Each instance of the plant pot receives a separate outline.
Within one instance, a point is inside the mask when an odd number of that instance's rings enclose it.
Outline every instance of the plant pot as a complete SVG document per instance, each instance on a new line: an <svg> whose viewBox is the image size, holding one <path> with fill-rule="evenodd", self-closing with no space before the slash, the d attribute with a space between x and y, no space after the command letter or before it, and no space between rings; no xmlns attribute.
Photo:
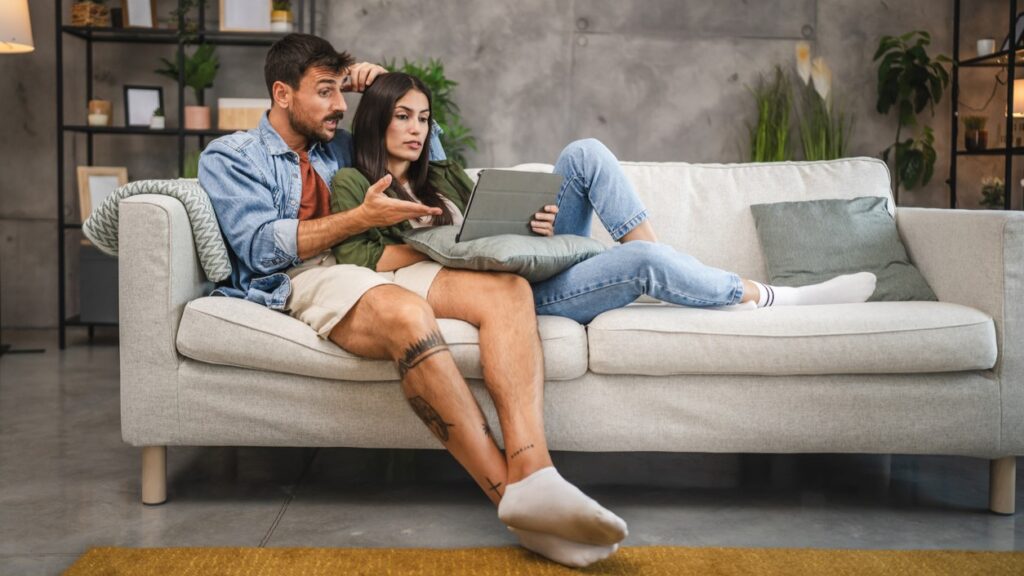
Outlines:
<svg viewBox="0 0 1024 576"><path fill-rule="evenodd" d="M111 27L111 17L109 8L101 4L94 2L76 2L72 7L72 11L71 26Z"/></svg>
<svg viewBox="0 0 1024 576"><path fill-rule="evenodd" d="M112 103L107 100L94 99L88 101L88 124L91 126L110 126L112 117Z"/></svg>
<svg viewBox="0 0 1024 576"><path fill-rule="evenodd" d="M293 17L290 10L273 10L271 16L271 31L276 32L291 32L293 29Z"/></svg>
<svg viewBox="0 0 1024 576"><path fill-rule="evenodd" d="M207 106L185 106L184 123L185 129L196 130L206 130L211 128L211 109Z"/></svg>
<svg viewBox="0 0 1024 576"><path fill-rule="evenodd" d="M150 124L150 129L159 130L165 129L165 116L152 116Z"/></svg>
<svg viewBox="0 0 1024 576"><path fill-rule="evenodd" d="M965 147L967 151L978 151L987 149L987 137L988 135L986 130L968 130L965 134Z"/></svg>

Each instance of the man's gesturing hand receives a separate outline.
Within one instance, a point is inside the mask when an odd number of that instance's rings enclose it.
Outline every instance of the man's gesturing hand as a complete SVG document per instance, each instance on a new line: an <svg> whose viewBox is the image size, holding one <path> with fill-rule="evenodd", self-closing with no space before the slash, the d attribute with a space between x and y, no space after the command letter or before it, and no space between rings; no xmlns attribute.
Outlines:
<svg viewBox="0 0 1024 576"><path fill-rule="evenodd" d="M359 210L361 211L368 228L373 227L391 226L406 220L427 215L438 215L442 213L441 209L427 206L416 202L393 199L385 194L385 190L390 186L392 177L387 175L369 187Z"/></svg>

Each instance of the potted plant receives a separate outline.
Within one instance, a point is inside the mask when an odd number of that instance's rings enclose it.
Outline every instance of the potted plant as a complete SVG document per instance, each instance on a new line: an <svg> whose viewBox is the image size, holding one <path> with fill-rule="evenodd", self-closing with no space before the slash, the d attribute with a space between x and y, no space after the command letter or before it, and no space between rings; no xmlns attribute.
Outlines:
<svg viewBox="0 0 1024 576"><path fill-rule="evenodd" d="M109 8L105 5L105 0L77 0L72 6L72 11L71 26L111 27L111 17Z"/></svg>
<svg viewBox="0 0 1024 576"><path fill-rule="evenodd" d="M215 53L214 46L207 44L199 45L191 56L186 53L184 57L184 83L193 89L195 97L196 105L186 106L184 112L184 125L186 129L205 130L211 127L211 117L210 108L204 105L204 90L213 86L213 81L219 68L219 61ZM176 63L161 57L164 67L154 71L159 74L179 81L179 72Z"/></svg>
<svg viewBox="0 0 1024 576"><path fill-rule="evenodd" d="M271 15L271 30L274 32L291 32L293 28L293 17L291 9L291 0L275 0L273 3L273 9Z"/></svg>
<svg viewBox="0 0 1024 576"><path fill-rule="evenodd" d="M792 153L790 149L790 114L793 99L791 81L781 67L775 66L772 77L767 79L762 75L756 88L750 90L757 109L757 124L748 127L750 146L750 162L769 162L792 160Z"/></svg>
<svg viewBox="0 0 1024 576"><path fill-rule="evenodd" d="M164 112L162 107L159 107L154 110L153 115L150 122L150 129L159 130L164 129L166 125L165 120Z"/></svg>
<svg viewBox="0 0 1024 576"><path fill-rule="evenodd" d="M928 183L933 175L936 156L933 132L929 126L923 126L917 136L901 140L903 129L918 128L917 115L929 107L934 116L934 105L939 103L949 81L949 75L943 65L952 61L942 54L931 59L924 48L930 44L930 35L923 31L913 31L897 37L883 36L873 59L879 63L876 110L885 115L895 108L898 118L894 144L880 153L884 161L889 162L890 152L894 152L893 166L894 198L898 204L900 186L911 189Z"/></svg>
<svg viewBox="0 0 1024 576"><path fill-rule="evenodd" d="M987 149L987 132L985 128L987 122L987 118L983 116L966 116L963 121L965 128L965 147L967 151L975 151Z"/></svg>
<svg viewBox="0 0 1024 576"><path fill-rule="evenodd" d="M1003 180L998 177L983 177L981 181L982 185L982 197L980 204L989 209L1000 209L1004 208L1005 197L1004 196L1005 188Z"/></svg>

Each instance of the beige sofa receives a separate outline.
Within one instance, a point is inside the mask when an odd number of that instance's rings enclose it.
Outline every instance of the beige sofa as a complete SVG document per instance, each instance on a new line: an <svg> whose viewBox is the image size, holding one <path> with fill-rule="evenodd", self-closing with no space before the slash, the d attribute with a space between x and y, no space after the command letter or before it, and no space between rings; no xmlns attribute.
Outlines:
<svg viewBox="0 0 1024 576"><path fill-rule="evenodd" d="M734 313L643 303L605 313L586 326L559 317L540 317L546 373L545 420L552 450L601 451L889 453L963 455L991 459L991 510L1001 513L1014 512L1015 455L1024 453L1024 348L1005 344L1020 340L1024 317L1024 213L900 208L895 219L910 254L941 301L776 308ZM180 445L332 446L408 448L440 448L406 404L392 363L360 359L324 341L298 320L245 301L205 296L212 290L198 263L184 206L170 197L143 195L122 201L120 222L121 386L123 439L143 449L142 502L159 503L166 499L166 447ZM889 172L878 159L858 158L827 162L718 165L670 163L623 163L643 197L662 240L709 263L762 281L767 278L749 207L753 203L890 194ZM476 329L459 321L441 320L442 330L489 419L496 419L481 382Z"/></svg>

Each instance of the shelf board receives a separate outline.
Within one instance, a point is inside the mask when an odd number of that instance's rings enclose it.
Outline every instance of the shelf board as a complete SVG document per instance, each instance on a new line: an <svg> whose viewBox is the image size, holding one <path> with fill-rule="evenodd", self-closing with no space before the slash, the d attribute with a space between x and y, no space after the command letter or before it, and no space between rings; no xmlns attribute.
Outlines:
<svg viewBox="0 0 1024 576"><path fill-rule="evenodd" d="M961 60L956 64L960 67L998 67L1003 68L1007 67L1009 51L1000 51L989 55ZM1020 67L1024 66L1024 50L1018 49L1015 56L1016 66Z"/></svg>
<svg viewBox="0 0 1024 576"><path fill-rule="evenodd" d="M130 127L116 126L112 127L100 126L76 125L66 125L63 127L64 131L97 134L153 135L162 136L177 136L179 132L178 128L152 129L145 127ZM221 130L217 129L199 130L193 130L189 129L183 131L184 135L189 136L220 136L229 134L233 134L237 130Z"/></svg>
<svg viewBox="0 0 1024 576"><path fill-rule="evenodd" d="M960 150L956 151L957 156L1005 156L1008 150L1002 146L997 148L990 148L983 150L974 151ZM1024 147L1015 147L1009 149L1010 155L1015 156L1024 155Z"/></svg>
<svg viewBox="0 0 1024 576"><path fill-rule="evenodd" d="M93 42L166 44L178 44L179 38L176 30L152 28L109 28L70 26L66 25L61 28L67 34ZM189 44L207 43L217 45L256 46L269 46L285 35L285 33L269 32L226 32L211 30L195 31Z"/></svg>

